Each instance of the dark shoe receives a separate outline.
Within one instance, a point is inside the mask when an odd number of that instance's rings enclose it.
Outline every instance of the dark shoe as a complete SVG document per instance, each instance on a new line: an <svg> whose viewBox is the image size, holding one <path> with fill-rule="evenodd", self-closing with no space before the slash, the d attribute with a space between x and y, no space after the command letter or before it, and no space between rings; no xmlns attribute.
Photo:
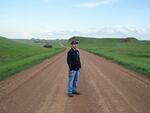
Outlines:
<svg viewBox="0 0 150 113"><path fill-rule="evenodd" d="M71 94L80 95L80 93L78 92L74 92Z"/></svg>
<svg viewBox="0 0 150 113"><path fill-rule="evenodd" d="M73 97L73 94L68 94L69 97Z"/></svg>

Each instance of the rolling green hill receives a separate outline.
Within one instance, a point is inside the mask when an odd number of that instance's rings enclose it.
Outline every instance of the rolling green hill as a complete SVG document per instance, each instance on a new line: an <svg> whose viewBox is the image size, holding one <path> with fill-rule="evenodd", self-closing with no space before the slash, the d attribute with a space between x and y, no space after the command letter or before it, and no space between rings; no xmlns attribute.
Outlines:
<svg viewBox="0 0 150 113"><path fill-rule="evenodd" d="M39 39L13 39L13 41L21 43L26 44L34 45L43 47L45 44L49 44L53 46L55 48L61 48L60 44L58 44L64 41L64 40L55 39L57 40L52 39L54 40Z"/></svg>
<svg viewBox="0 0 150 113"><path fill-rule="evenodd" d="M128 68L135 71L139 72L148 76L150 76L150 41L141 41L131 37L127 38L113 39L115 38L95 38L77 37L73 37L69 40L78 40L79 42L79 48L86 50L100 56L102 56L108 59L110 59L118 63L123 65Z"/></svg>
<svg viewBox="0 0 150 113"><path fill-rule="evenodd" d="M4 79L11 75L24 69L32 66L38 63L39 63L46 58L47 58L51 57L60 52L64 50L64 48L58 48L59 46L56 48L45 48L40 46L28 44L20 43L14 41L6 38L4 37L0 37L0 80Z"/></svg>

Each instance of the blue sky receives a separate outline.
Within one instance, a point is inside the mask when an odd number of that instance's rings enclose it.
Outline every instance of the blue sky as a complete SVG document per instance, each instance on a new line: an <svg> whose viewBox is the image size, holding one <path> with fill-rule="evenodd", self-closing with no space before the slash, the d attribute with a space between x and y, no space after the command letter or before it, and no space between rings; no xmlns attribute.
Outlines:
<svg viewBox="0 0 150 113"><path fill-rule="evenodd" d="M50 39L63 38L67 39L74 35L90 36L97 37L123 37L132 36L136 37L140 39L150 39L150 0L0 0L0 35L5 36L9 38L43 38Z"/></svg>

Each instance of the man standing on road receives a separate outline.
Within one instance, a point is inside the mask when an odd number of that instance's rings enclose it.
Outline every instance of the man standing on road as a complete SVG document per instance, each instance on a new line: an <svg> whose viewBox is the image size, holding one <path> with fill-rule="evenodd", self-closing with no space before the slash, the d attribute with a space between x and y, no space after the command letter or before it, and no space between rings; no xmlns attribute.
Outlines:
<svg viewBox="0 0 150 113"><path fill-rule="evenodd" d="M79 79L79 69L81 68L80 55L79 51L77 50L77 46L78 42L76 41L72 41L71 44L71 49L68 51L67 56L67 63L69 67L69 73L68 88L68 95L69 97L73 97L73 94L80 95L80 94L77 90L77 82Z"/></svg>

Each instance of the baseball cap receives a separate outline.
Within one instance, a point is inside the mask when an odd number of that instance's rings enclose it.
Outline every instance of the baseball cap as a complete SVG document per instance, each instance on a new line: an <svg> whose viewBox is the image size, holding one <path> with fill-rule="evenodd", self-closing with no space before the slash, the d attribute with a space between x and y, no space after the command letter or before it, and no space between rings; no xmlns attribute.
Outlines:
<svg viewBox="0 0 150 113"><path fill-rule="evenodd" d="M70 44L72 45L73 44L78 44L78 41L72 41Z"/></svg>

